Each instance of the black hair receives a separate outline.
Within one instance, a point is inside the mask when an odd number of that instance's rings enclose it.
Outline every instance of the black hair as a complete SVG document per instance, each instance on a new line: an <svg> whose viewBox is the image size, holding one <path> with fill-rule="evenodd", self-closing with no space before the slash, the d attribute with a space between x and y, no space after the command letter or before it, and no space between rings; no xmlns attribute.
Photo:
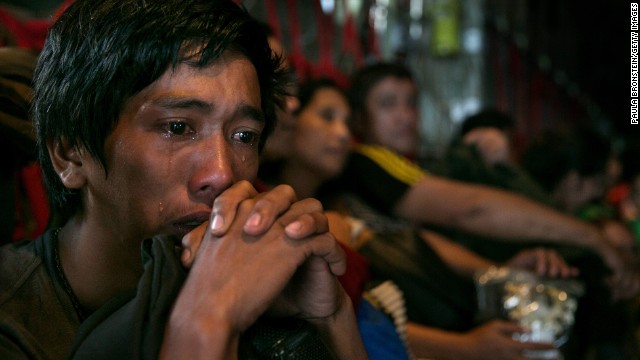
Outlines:
<svg viewBox="0 0 640 360"><path fill-rule="evenodd" d="M275 33L272 27L269 23L259 20L257 20L258 24L267 37L267 38L270 37L275 36Z"/></svg>
<svg viewBox="0 0 640 360"><path fill-rule="evenodd" d="M318 79L311 78L306 80L299 85L297 93L297 97L299 101L299 106L296 111L298 113L308 105L312 99L314 95L318 90L326 88L333 89L343 94L346 99L346 94L340 86L338 86L336 82L329 78L323 77Z"/></svg>
<svg viewBox="0 0 640 360"><path fill-rule="evenodd" d="M348 90L348 98L351 108L352 114L350 124L352 134L357 138L365 138L369 127L368 118L366 114L366 100L372 88L384 79L391 77L401 79L407 79L411 81L415 81L412 73L407 67L400 63L392 62L380 62L358 69L352 76L350 80L350 86Z"/></svg>
<svg viewBox="0 0 640 360"><path fill-rule="evenodd" d="M285 91L280 67L282 59L271 53L263 28L245 10L229 0L79 0L71 4L50 29L34 75L34 96L32 112L37 132L40 160L43 167L45 182L54 205L65 218L79 210L81 201L79 193L65 188L52 166L46 145L47 140L66 140L70 145L84 148L103 165L106 177L107 171L104 155L104 141L116 125L125 102L158 79L165 71L182 63L199 68L208 66L215 61L227 50L237 51L248 58L256 69L261 93L261 105L267 122L260 143L260 149L275 123L274 105Z"/></svg>
<svg viewBox="0 0 640 360"><path fill-rule="evenodd" d="M547 190L552 191L569 171L575 171L583 177L595 175L605 170L612 151L611 142L595 130L585 127L580 127L567 130L555 130L547 129L536 135L526 147L521 157L521 165Z"/></svg>
<svg viewBox="0 0 640 360"><path fill-rule="evenodd" d="M493 108L486 108L477 113L466 118L460 126L459 135L460 139L473 130L480 127L487 127L496 128L503 131L511 131L514 127L514 119L506 113Z"/></svg>

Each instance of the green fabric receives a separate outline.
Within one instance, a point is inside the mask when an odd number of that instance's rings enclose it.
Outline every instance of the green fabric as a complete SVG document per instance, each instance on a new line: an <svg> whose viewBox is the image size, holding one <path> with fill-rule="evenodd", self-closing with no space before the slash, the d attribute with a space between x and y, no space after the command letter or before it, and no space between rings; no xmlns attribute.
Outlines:
<svg viewBox="0 0 640 360"><path fill-rule="evenodd" d="M588 222L596 222L600 220L611 219L615 218L615 213L613 208L607 204L603 202L593 202L583 206L576 212L576 216L581 219Z"/></svg>
<svg viewBox="0 0 640 360"><path fill-rule="evenodd" d="M635 246L640 249L640 221L639 219L635 219L627 222L627 224L630 230L634 237L635 242Z"/></svg>

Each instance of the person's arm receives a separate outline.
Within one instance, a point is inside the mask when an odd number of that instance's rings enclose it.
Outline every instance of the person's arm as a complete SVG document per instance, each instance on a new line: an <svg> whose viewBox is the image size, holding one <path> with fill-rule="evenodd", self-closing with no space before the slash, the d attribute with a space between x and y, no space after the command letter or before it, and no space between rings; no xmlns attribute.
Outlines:
<svg viewBox="0 0 640 360"><path fill-rule="evenodd" d="M352 303L349 297L345 295L341 305L336 313L329 317L321 319L310 320L310 323L315 326L317 330L324 342L334 353L337 359L367 359L368 357L361 339L354 312Z"/></svg>
<svg viewBox="0 0 640 360"><path fill-rule="evenodd" d="M517 341L512 338L513 333L526 331L515 323L499 320L495 320L479 326L467 332L453 332L409 322L407 326L407 334L409 347L414 355L419 358L429 358L447 360L479 360L483 359L492 360L526 360L531 358L524 356L523 350L551 350L556 348L551 343L526 343Z"/></svg>
<svg viewBox="0 0 640 360"><path fill-rule="evenodd" d="M165 331L164 340L162 344L159 359L189 358L187 359L238 359L240 329L234 329L230 322L221 313L219 318L215 318L215 314L199 318L194 318L187 313L184 308L173 310ZM211 307L216 306L211 303Z"/></svg>
<svg viewBox="0 0 640 360"><path fill-rule="evenodd" d="M603 238L598 228L516 194L488 187L463 183L428 175L409 188L393 209L396 215L418 223L429 223L456 228L468 232L513 241L527 241L536 240L557 243L571 244L588 248L601 255L608 266L616 272L622 271L621 261L615 250Z"/></svg>
<svg viewBox="0 0 640 360"><path fill-rule="evenodd" d="M578 271L576 268L569 266L555 250L539 247L526 249L521 251L504 264L498 264L477 254L476 253L436 232L425 230L421 230L420 237L432 247L443 261L455 271L461 275L468 276L473 276L476 272L486 270L493 266L505 266L529 271L541 276L546 276L554 278L559 277L565 278L577 275Z"/></svg>
<svg viewBox="0 0 640 360"><path fill-rule="evenodd" d="M271 316L293 316L315 322L332 350L341 358L367 358L357 354L365 354L359 338L352 307L346 304L349 300L335 277L346 271L345 254L328 231L328 224L320 203L312 199L296 202L294 193L289 186L282 186L264 194L258 194L247 184L237 184L216 200L211 222L204 223L183 238L184 253L181 259L184 266L190 269L186 282L176 301L167 326L161 353L163 358L236 358L240 334L266 312ZM343 338L352 341L349 349L344 347Z"/></svg>
<svg viewBox="0 0 640 360"><path fill-rule="evenodd" d="M461 245L435 232L421 229L420 234L421 239L434 249L434 250L443 261L458 274L466 276L472 276L476 271L485 270L498 264L480 256Z"/></svg>
<svg viewBox="0 0 640 360"><path fill-rule="evenodd" d="M476 147L484 163L489 166L493 166L500 163L504 164L511 161L510 146L509 140L505 132L497 128L491 127L480 127L472 130L463 137L462 142L466 145L470 145Z"/></svg>

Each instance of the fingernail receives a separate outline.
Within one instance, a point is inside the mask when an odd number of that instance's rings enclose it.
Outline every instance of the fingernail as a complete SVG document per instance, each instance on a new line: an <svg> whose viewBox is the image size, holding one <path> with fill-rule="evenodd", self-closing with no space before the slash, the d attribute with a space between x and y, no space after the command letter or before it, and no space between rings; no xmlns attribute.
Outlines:
<svg viewBox="0 0 640 360"><path fill-rule="evenodd" d="M187 249L183 249L181 256L181 260L183 263L188 261L190 259L191 255L191 251Z"/></svg>
<svg viewBox="0 0 640 360"><path fill-rule="evenodd" d="M224 225L224 219L219 215L215 215L212 221L211 222L210 228L212 232L216 232L222 229Z"/></svg>
<svg viewBox="0 0 640 360"><path fill-rule="evenodd" d="M260 214L256 213L255 213L248 219L245 225L247 227L255 227L259 226L261 222L261 218Z"/></svg>
<svg viewBox="0 0 640 360"><path fill-rule="evenodd" d="M285 230L287 233L292 232L297 232L301 229L302 225L301 222L297 221L293 222L286 226Z"/></svg>

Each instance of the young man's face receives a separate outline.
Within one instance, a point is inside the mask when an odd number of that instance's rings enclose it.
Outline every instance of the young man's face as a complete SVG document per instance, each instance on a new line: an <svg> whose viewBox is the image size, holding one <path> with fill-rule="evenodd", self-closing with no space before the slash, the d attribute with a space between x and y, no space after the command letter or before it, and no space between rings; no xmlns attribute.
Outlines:
<svg viewBox="0 0 640 360"><path fill-rule="evenodd" d="M368 137L368 142L384 146L401 154L412 155L417 151L418 141L418 128L417 91L414 83L409 79L404 79L393 77L387 77L380 81L371 88L365 102L366 114L369 122Z"/></svg>
<svg viewBox="0 0 640 360"><path fill-rule="evenodd" d="M209 68L197 69L181 63L173 72L170 68L161 78L127 101L116 127L105 142L107 177L96 161L90 162L84 194L88 216L104 231L111 232L123 241L143 239L159 233L170 234L181 237L201 223L209 219L212 204L216 196L232 184L242 179L253 180L258 168L258 143L264 126L259 86L255 69L247 58L227 53Z"/></svg>

